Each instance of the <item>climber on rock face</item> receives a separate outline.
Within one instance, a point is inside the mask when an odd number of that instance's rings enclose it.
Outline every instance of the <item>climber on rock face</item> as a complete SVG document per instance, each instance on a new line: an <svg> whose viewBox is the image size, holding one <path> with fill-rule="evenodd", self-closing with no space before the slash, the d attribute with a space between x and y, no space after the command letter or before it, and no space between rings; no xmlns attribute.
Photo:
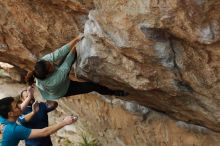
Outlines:
<svg viewBox="0 0 220 146"><path fill-rule="evenodd" d="M80 94L88 93L94 91L95 91L103 95L108 95L125 96L128 94L127 93L121 90L113 90L99 84L91 82L81 82L73 81L69 79L69 74L72 65L76 59L76 44L84 37L82 36L78 36L67 44L53 52L44 56L38 61L36 63L34 67L34 70L28 73L26 77L26 81L30 84L34 84L34 78L36 81L36 85L41 94L43 98L49 100L53 100L58 99L65 96L70 96ZM58 66L54 64L57 60L65 58L61 65Z"/></svg>

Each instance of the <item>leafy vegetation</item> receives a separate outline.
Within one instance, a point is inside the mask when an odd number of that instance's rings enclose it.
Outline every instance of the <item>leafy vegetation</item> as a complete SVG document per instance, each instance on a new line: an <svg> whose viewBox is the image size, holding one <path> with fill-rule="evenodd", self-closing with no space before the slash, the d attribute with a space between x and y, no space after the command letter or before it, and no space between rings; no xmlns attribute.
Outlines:
<svg viewBox="0 0 220 146"><path fill-rule="evenodd" d="M84 134L81 135L82 139L82 141L81 143L80 141L78 146L98 146L98 142L97 139L91 137L91 136Z"/></svg>

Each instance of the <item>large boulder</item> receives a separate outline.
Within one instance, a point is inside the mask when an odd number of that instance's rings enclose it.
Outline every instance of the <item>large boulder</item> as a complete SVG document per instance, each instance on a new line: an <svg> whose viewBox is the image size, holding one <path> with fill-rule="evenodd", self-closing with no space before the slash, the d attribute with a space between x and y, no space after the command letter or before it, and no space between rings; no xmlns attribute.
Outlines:
<svg viewBox="0 0 220 146"><path fill-rule="evenodd" d="M219 132L220 114L220 105L219 98L220 94L219 73L219 58L220 54L218 49L220 37L219 35L220 16L217 8L220 7L220 3L214 0L206 1L168 0L164 1L148 0L137 0L121 1L107 0L106 2L96 1L97 9L89 12L89 19L85 24L84 33L86 37L78 46L78 58L76 67L76 71L79 76L87 78L113 88L120 88L130 92L130 96L125 98L134 100L142 104L164 112L176 118L208 127Z"/></svg>
<svg viewBox="0 0 220 146"><path fill-rule="evenodd" d="M4 0L0 0L0 61L6 62L18 67L22 70L27 71L31 69L35 61L41 56L52 51L66 43L81 32L85 33L85 38L77 45L78 57L75 66L75 71L78 77L90 80L111 88L127 90L131 95L122 98L125 100L132 100L144 105L165 113L177 119L189 122L207 127L215 131L220 131L220 68L219 70L220 58L219 44L220 36L220 16L219 12L220 2L217 0L211 0L207 1L201 0L112 0L85 0L81 1L73 0L35 0L31 1L23 0L16 1Z"/></svg>

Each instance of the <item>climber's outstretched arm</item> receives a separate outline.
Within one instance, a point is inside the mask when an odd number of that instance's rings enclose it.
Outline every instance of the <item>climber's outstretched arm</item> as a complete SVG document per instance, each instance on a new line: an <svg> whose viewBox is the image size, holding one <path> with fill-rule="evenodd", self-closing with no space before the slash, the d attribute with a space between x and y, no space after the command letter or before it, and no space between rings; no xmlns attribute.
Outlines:
<svg viewBox="0 0 220 146"><path fill-rule="evenodd" d="M80 35L78 36L68 43L60 48L55 50L55 51L46 55L41 58L41 60L45 60L50 62L54 62L66 56L77 43L85 36L82 35Z"/></svg>
<svg viewBox="0 0 220 146"><path fill-rule="evenodd" d="M76 54L76 46L72 47L72 49L70 51L71 53Z"/></svg>
<svg viewBox="0 0 220 146"><path fill-rule="evenodd" d="M72 48L84 37L84 35L80 35L78 36L68 43L69 47Z"/></svg>
<svg viewBox="0 0 220 146"><path fill-rule="evenodd" d="M69 125L77 121L77 120L78 119L73 116L67 116L63 121L56 124L52 125L48 127L46 127L42 129L32 129L32 130L28 138L29 139L43 137L49 136L49 135L54 133L60 129L67 125Z"/></svg>

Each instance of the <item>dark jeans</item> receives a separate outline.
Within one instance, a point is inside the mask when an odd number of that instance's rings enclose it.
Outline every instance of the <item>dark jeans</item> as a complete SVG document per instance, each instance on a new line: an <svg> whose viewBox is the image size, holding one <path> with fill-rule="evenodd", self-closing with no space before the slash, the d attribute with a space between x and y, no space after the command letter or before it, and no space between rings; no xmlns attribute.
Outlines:
<svg viewBox="0 0 220 146"><path fill-rule="evenodd" d="M88 93L94 91L95 91L103 95L113 95L119 90L112 90L104 86L91 82L83 82L71 81L67 92L65 96L68 96L81 94Z"/></svg>
<svg viewBox="0 0 220 146"><path fill-rule="evenodd" d="M47 140L42 139L44 140L41 139L39 142L38 140L40 139L36 138L33 138L35 139L29 139L29 141L27 142L25 142L25 146L53 146L52 141L51 143L51 139L45 139ZM33 141L30 141L31 140Z"/></svg>

